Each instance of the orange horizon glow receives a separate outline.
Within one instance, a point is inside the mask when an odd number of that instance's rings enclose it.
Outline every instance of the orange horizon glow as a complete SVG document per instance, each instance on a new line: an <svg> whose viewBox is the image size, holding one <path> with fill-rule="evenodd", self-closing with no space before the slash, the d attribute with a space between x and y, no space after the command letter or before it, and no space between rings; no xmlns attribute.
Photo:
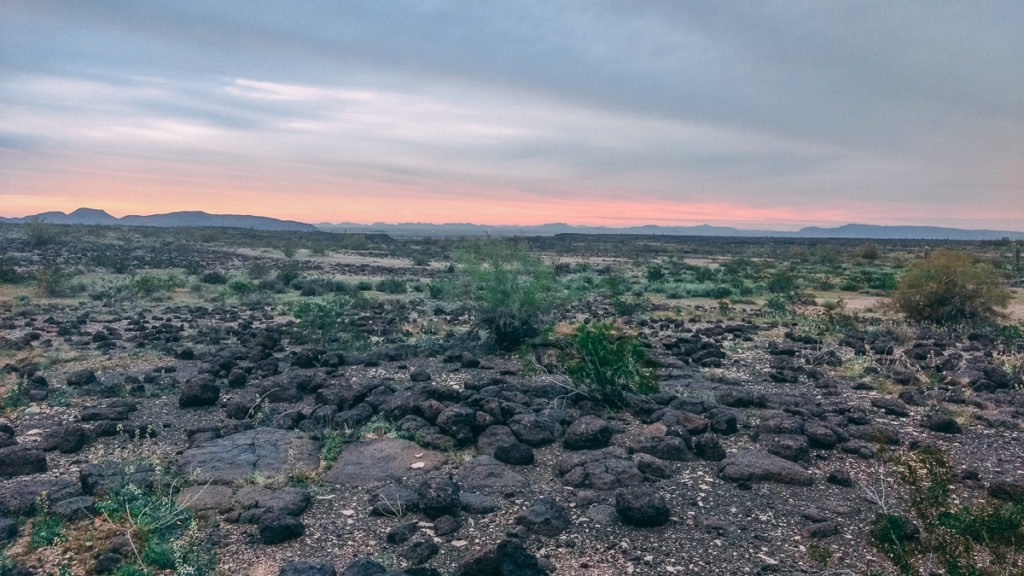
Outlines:
<svg viewBox="0 0 1024 576"><path fill-rule="evenodd" d="M316 223L466 223L500 226L526 226L555 223L616 228L643 225L677 226L710 225L785 231L813 225L832 226L850 223L890 225L922 225L1014 229L1013 221L1024 221L1024 215L980 207L959 211L955 220L948 218L949 206L910 203L854 201L831 202L825 207L813 205L811 199L796 206L768 206L702 199L674 200L628 193L614 189L531 191L527 185L487 185L461 181L359 179L314 173L291 175L286 172L220 168L162 162L133 161L128 163L95 161L69 167L65 171L37 174L6 188L19 190L17 194L0 192L0 216L19 217L49 211L69 212L82 207L104 210L116 217L184 211L201 211L217 214L242 214Z"/></svg>

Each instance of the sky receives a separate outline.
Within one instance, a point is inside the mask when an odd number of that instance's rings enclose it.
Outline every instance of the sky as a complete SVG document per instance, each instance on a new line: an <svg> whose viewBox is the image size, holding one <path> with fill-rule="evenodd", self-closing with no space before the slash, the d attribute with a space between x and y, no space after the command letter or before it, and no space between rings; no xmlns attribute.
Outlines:
<svg viewBox="0 0 1024 576"><path fill-rule="evenodd" d="M117 216L187 210L262 215L312 222L472 222L484 224L690 225L709 224L780 230L855 222L1024 230L1024 2L1007 1L902 1L472 0L220 1L120 0L0 0L0 216L21 216L47 210L104 209Z"/></svg>

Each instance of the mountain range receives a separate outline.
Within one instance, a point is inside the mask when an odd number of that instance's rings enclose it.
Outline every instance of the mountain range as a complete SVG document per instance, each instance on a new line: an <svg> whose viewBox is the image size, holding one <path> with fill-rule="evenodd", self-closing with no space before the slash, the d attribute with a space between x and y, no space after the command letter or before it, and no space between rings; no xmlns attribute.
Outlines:
<svg viewBox="0 0 1024 576"><path fill-rule="evenodd" d="M80 208L70 213L58 212L46 212L21 218L0 218L0 222L13 223L24 223L34 219L51 224L106 225L162 227L227 227L264 230L287 231L317 231L316 227L310 224L294 221L257 216L222 214L211 214L199 211L188 211L149 215L130 215L119 218L113 216L103 210Z"/></svg>
<svg viewBox="0 0 1024 576"><path fill-rule="evenodd" d="M595 226L575 226L563 223L556 223L533 226L495 226L464 223L435 224L427 223L405 223L397 224L377 223L369 225L350 223L321 223L316 226L325 231L346 232L383 233L395 237L458 236L548 236L567 233L591 234L697 236L746 237L809 238L919 239L932 240L998 240L1006 238L1013 240L1024 240L1024 232L989 230L976 230L923 226L893 226L850 224L830 228L820 227L806 227L796 231L758 230L706 225L692 226L662 226L652 225L618 228Z"/></svg>
<svg viewBox="0 0 1024 576"><path fill-rule="evenodd" d="M595 226L575 226L563 223L555 223L532 226L499 226L464 223L403 223L395 224L321 223L316 225L295 221L248 215L214 214L198 211L187 211L142 216L132 215L117 218L103 210L80 208L70 213L46 212L21 218L0 218L1 223L25 223L34 219L54 224L106 225L169 227L228 227L280 231L317 231L363 233L382 233L397 237L528 236L550 236L567 233L594 234L749 237L803 238L965 240L1024 240L1024 232L951 228L927 226L895 226L848 224L836 227L806 227L796 231L758 230L706 225L692 226L664 226L652 225L618 228Z"/></svg>

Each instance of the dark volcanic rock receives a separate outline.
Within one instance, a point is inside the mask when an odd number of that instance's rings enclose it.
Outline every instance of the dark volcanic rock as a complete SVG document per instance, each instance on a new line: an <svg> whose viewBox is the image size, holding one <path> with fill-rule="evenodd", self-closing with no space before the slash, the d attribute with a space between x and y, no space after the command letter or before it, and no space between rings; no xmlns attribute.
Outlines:
<svg viewBox="0 0 1024 576"><path fill-rule="evenodd" d="M619 491L616 495L616 511L623 523L634 526L643 527L652 527L664 525L670 519L670 511L664 497L649 489L630 489Z"/></svg>
<svg viewBox="0 0 1024 576"><path fill-rule="evenodd" d="M493 450L494 458L500 462L513 465L525 466L534 464L535 457L533 449L529 446L518 442L515 442L510 444L499 446Z"/></svg>
<svg viewBox="0 0 1024 576"><path fill-rule="evenodd" d="M563 447L570 450L590 450L603 448L607 446L614 432L612 426L606 421L596 416L588 415L574 421L566 431L563 441Z"/></svg>
<svg viewBox="0 0 1024 576"><path fill-rule="evenodd" d="M506 465L489 456L478 456L461 468L458 477L459 483L467 489L475 492L507 494L515 493L528 487L529 483L527 479L511 469Z"/></svg>
<svg viewBox="0 0 1024 576"><path fill-rule="evenodd" d="M315 563L303 561L291 561L282 565L279 571L279 576L336 576L336 571L333 565L325 563Z"/></svg>
<svg viewBox="0 0 1024 576"><path fill-rule="evenodd" d="M386 568L382 565L368 557L363 557L357 559L352 562L342 571L341 576L385 576L388 572Z"/></svg>
<svg viewBox="0 0 1024 576"><path fill-rule="evenodd" d="M416 565L424 564L436 555L440 550L439 546L431 539L421 539L414 542L401 552L401 556L411 564Z"/></svg>
<svg viewBox="0 0 1024 576"><path fill-rule="evenodd" d="M554 442L558 434L558 424L546 418L531 414L520 414L509 419L508 424L518 440L523 443L532 446L540 446Z"/></svg>
<svg viewBox="0 0 1024 576"><path fill-rule="evenodd" d="M960 425L950 414L939 411L933 411L926 414L922 421L922 427L937 432L948 434L959 434L962 430Z"/></svg>
<svg viewBox="0 0 1024 576"><path fill-rule="evenodd" d="M14 445L0 449L0 479L13 478L19 476L44 472L47 470L47 462L45 454L40 450L20 445Z"/></svg>
<svg viewBox="0 0 1024 576"><path fill-rule="evenodd" d="M707 434L696 437L693 442L695 451L697 456L705 460L712 461L720 461L726 458L726 453L724 448L718 438L710 434Z"/></svg>
<svg viewBox="0 0 1024 576"><path fill-rule="evenodd" d="M220 394L220 388L212 377L208 375L202 375L186 383L181 387L178 402L179 408L200 407L213 406L219 398Z"/></svg>
<svg viewBox="0 0 1024 576"><path fill-rule="evenodd" d="M0 483L0 515L21 516L30 516L35 513L39 498L45 492L49 503L57 503L70 498L74 498L82 495L82 490L80 484L70 479L53 479L49 478L35 479L23 478Z"/></svg>
<svg viewBox="0 0 1024 576"><path fill-rule="evenodd" d="M8 542L13 540L17 537L18 529L17 523L12 519L0 517L0 543Z"/></svg>
<svg viewBox="0 0 1024 576"><path fill-rule="evenodd" d="M261 543L268 545L272 545L281 543L301 537L304 534L305 528L301 521L295 517L280 513L271 513L263 516L259 522L259 532Z"/></svg>
<svg viewBox="0 0 1024 576"><path fill-rule="evenodd" d="M674 461L689 461L695 459L684 439L674 436L652 436L638 439L630 444L630 452L649 454L663 460Z"/></svg>
<svg viewBox="0 0 1024 576"><path fill-rule="evenodd" d="M813 477L799 465L774 455L752 449L748 449L736 453L723 460L719 467L719 475L724 479L737 482L763 481L805 486L813 485Z"/></svg>
<svg viewBox="0 0 1024 576"><path fill-rule="evenodd" d="M73 372L68 375L66 379L66 382L68 386L77 388L89 385L95 383L97 380L96 374L91 370L86 369Z"/></svg>
<svg viewBox="0 0 1024 576"><path fill-rule="evenodd" d="M460 487L452 480L445 477L433 477L426 480L421 484L418 490L420 498L420 510L429 518L434 519L446 515L456 515L461 507L461 502L459 497Z"/></svg>
<svg viewBox="0 0 1024 576"><path fill-rule="evenodd" d="M410 441L402 439L382 438L353 443L346 446L332 468L325 477L324 481L329 484L348 487L361 487L378 483L395 483L407 478L418 478L444 464L448 460L443 454L425 449ZM423 467L411 468L417 463L423 463Z"/></svg>
<svg viewBox="0 0 1024 576"><path fill-rule="evenodd" d="M232 483L254 473L271 476L318 468L320 462L318 445L296 432L271 428L258 428L202 443L185 451L179 458L180 468L186 476L194 474L199 478L218 483Z"/></svg>
<svg viewBox="0 0 1024 576"><path fill-rule="evenodd" d="M419 530L417 522L407 522L398 525L390 529L387 533L385 539L389 544L396 545L403 544L413 537Z"/></svg>
<svg viewBox="0 0 1024 576"><path fill-rule="evenodd" d="M561 505L553 497L542 497L534 502L531 506L521 511L516 518L516 524L529 528L532 532L549 537L554 537L565 531L570 525L571 521L567 509Z"/></svg>
<svg viewBox="0 0 1024 576"><path fill-rule="evenodd" d="M610 447L601 450L576 452L564 455L558 466L558 470L563 478L563 483L569 486L599 490L609 490L639 485L643 477L624 449L617 447Z"/></svg>

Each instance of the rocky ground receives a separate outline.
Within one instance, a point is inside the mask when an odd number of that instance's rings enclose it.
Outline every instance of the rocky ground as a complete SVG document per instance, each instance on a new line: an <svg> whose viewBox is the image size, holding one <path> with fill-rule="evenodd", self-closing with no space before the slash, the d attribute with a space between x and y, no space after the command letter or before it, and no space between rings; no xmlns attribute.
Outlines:
<svg viewBox="0 0 1024 576"><path fill-rule="evenodd" d="M262 303L172 301L113 307L100 302L53 300L17 310L9 302L0 322L4 390L23 389L28 405L6 410L0 422L0 533L15 574L106 573L136 557L127 530L100 505L131 486L172 497L197 518L188 546L215 553L218 574L479 575L859 574L892 571L870 544L872 521L883 507L900 507L906 496L876 452L932 445L945 449L957 469L957 494L963 501L1024 492L1021 377L1009 372L993 341L982 334L958 336L884 322L870 330L849 329L833 340L793 333L791 325L755 317L727 320L652 316L636 324L658 369L661 392L612 410L569 395L568 379L533 362L448 339L440 351L387 342L368 352L333 352L288 341L293 319ZM35 547L29 540L42 513L61 517L65 536L55 544ZM364 319L381 333L418 307L415 302Z"/></svg>

